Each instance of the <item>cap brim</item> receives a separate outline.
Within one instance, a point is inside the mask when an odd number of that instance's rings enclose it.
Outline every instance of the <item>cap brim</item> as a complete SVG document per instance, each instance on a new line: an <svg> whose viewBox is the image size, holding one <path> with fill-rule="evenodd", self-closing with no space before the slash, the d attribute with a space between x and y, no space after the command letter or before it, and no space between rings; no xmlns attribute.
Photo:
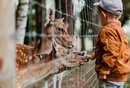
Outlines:
<svg viewBox="0 0 130 88"><path fill-rule="evenodd" d="M96 6L99 6L100 4L100 2L95 3L92 5Z"/></svg>

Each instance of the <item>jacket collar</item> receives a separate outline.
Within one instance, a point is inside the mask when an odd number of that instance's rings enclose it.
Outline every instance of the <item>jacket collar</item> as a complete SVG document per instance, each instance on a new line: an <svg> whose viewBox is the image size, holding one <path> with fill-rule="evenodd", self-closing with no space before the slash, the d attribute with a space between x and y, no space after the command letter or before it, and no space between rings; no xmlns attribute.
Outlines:
<svg viewBox="0 0 130 88"><path fill-rule="evenodd" d="M109 24L113 24L119 26L117 27L121 27L121 22L119 21L110 21L112 22L108 22L107 26Z"/></svg>

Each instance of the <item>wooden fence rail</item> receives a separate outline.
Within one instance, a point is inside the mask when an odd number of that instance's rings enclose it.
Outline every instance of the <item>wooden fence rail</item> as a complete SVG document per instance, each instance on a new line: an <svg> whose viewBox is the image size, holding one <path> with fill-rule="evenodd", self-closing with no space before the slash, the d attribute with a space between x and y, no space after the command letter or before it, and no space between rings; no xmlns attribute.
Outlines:
<svg viewBox="0 0 130 88"><path fill-rule="evenodd" d="M14 20L15 22L14 15L14 9L13 0L0 0L0 88L14 88L14 83L15 79L14 81L15 75L15 61L14 46L13 36L14 28Z"/></svg>

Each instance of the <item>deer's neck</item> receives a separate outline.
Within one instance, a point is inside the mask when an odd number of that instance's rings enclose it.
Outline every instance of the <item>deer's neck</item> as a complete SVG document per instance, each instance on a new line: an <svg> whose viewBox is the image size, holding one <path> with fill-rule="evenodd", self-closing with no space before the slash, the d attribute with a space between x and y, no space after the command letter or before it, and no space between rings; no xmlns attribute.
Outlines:
<svg viewBox="0 0 130 88"><path fill-rule="evenodd" d="M16 77L16 87L19 87L20 85L20 88L24 86L25 85L27 84L25 83L31 83L41 79L42 78L44 78L48 76L53 72L54 72L54 70L57 69L58 69L58 67L60 66L55 67L56 66L57 65L51 64L52 63L46 64L51 61L52 61L51 56L50 54L49 56L44 59L46 60L40 61L42 62L32 64L30 65L31 67L31 74L29 68L28 70L24 69L19 72L23 74L17 74ZM27 69L29 67L28 65ZM44 66L42 65L45 64ZM56 68L53 69L54 67Z"/></svg>
<svg viewBox="0 0 130 88"><path fill-rule="evenodd" d="M50 37L43 37L42 40L40 48L38 52L38 54L42 53L49 54L51 52L52 48L52 38Z"/></svg>

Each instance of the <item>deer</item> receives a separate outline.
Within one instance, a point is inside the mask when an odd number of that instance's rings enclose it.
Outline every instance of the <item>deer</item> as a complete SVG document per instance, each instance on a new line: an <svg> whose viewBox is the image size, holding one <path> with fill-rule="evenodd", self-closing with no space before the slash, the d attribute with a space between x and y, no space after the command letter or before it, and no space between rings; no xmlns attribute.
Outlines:
<svg viewBox="0 0 130 88"><path fill-rule="evenodd" d="M44 37L42 37L38 44L39 45L34 46L30 46L22 44L17 44L16 42L16 50L15 48L16 55L16 59L17 63L18 63L22 64L20 68L22 69L25 66L31 63L37 63L42 60L34 56L37 54L43 54L41 53L48 54L51 52L52 48L52 38L54 38L56 42L64 47L69 48L67 49L73 48L72 42L72 38L68 36L66 35L68 35L67 30L65 27L64 22L63 24L63 19L54 19L53 12L54 11L50 9L49 16L49 21L48 23L45 27L43 33ZM52 36L55 35L57 36Z"/></svg>
<svg viewBox="0 0 130 88"><path fill-rule="evenodd" d="M41 59L43 60L37 63L34 63L27 65L23 68L21 69L20 65L22 65L16 61L16 65L19 65L15 68L20 70L15 71L17 72L16 75L16 80L15 78L16 84L16 88L22 88L26 86L31 83L31 84L38 80L50 77L52 77L52 74L56 74L60 72L59 69L63 68L63 69L67 67L70 68L76 67L81 65L85 63L87 61L85 57L84 56L86 55L80 55L74 52L72 51L74 50L67 49L63 47L55 42L53 42L52 45L52 51L48 54L37 54L34 56L40 59ZM45 88L47 88L46 84L45 83Z"/></svg>
<svg viewBox="0 0 130 88"><path fill-rule="evenodd" d="M36 63L40 62L42 59L37 58L39 57L34 57L38 54L42 54L46 55L44 54L48 55L51 52L52 48L52 38L54 38L56 42L60 45L62 45L62 46L67 48L70 49L74 47L72 43L72 38L68 36L67 29L66 30L65 26L63 22L63 19L54 19L53 9L52 11L50 8L49 17L49 21L47 25L45 27L43 33L44 37L42 37L40 41L39 40L38 45L34 46L30 46L22 44L17 44L16 42L16 50L15 48L16 56L16 63L19 63L17 64L16 65L16 71L18 71L28 66L29 64ZM56 36L53 36L54 35Z"/></svg>
<svg viewBox="0 0 130 88"><path fill-rule="evenodd" d="M53 39L55 47L59 47L61 50L58 51L61 53L56 52L58 53L55 54L60 54L58 55L63 54L63 52L66 54L64 54L67 58L68 56L67 57L66 52L68 54L72 57L70 57L66 60L62 59L60 60L61 64L63 61L63 64L65 64L64 68L62 68L58 71L60 72L55 73L53 76L53 88L57 88L56 83L57 85L57 81L59 81L58 84L58 88L61 88L61 85L64 74L70 70L70 69L77 66L80 66L74 63L76 63L76 59L73 59L72 61L73 55L83 56L83 57L87 59L83 59L85 62L80 63L83 65L84 63L89 61L86 57L87 56L87 52L83 51L84 52L78 52L74 49L73 48L71 49L65 50L67 49L65 49L61 46L56 43L54 39ZM45 86L44 84L45 88L48 88L48 83L49 82L45 81ZM50 78L50 76L48 77L46 77L45 80ZM59 49L55 48L55 50L57 50ZM69 61L70 59L70 63Z"/></svg>
<svg viewBox="0 0 130 88"><path fill-rule="evenodd" d="M16 64L16 67L20 67L19 68L19 69L17 68L16 71L20 70L24 68L30 64L35 63L37 63L42 60L36 57L35 56L35 55L40 54L46 54L46 55L50 53L52 49L52 38L54 38L56 42L64 47L68 48L69 49L73 48L74 46L72 45L72 41L71 37L67 36L68 35L67 31L63 22L63 19L54 19L54 18L53 14L54 15L52 10L50 8L49 17L49 21L45 28L44 29L43 33L44 35L43 39L42 37L41 39L37 46L29 46L22 44L17 44L16 42L16 51L15 49L16 55L16 62L20 64ZM57 36L52 36L52 35L56 35Z"/></svg>

